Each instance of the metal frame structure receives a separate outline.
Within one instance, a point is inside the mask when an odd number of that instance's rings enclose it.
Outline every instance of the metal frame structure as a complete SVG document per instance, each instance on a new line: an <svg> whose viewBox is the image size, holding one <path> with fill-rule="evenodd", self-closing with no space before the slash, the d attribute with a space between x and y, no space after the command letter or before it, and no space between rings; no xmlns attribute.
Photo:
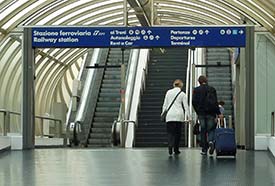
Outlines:
<svg viewBox="0 0 275 186"><path fill-rule="evenodd" d="M20 86L24 84L21 81L22 39L22 26L29 25L116 25L142 26L157 25L222 25L243 24L248 23L253 25L262 26L272 34L275 35L275 15L274 10L275 4L273 0L250 0L246 1L236 0L191 0L187 1L177 0L89 0L82 1L72 0L44 0L40 1L32 0L0 0L0 81L1 85L0 90L0 107L11 110L20 111L21 95L21 91ZM36 98L36 112L41 115L50 111L53 102L58 101L69 104L69 98L71 94L71 80L77 76L82 59L87 53L87 49L36 49L35 64L34 63L36 89L34 94ZM21 35L17 33L21 30Z"/></svg>

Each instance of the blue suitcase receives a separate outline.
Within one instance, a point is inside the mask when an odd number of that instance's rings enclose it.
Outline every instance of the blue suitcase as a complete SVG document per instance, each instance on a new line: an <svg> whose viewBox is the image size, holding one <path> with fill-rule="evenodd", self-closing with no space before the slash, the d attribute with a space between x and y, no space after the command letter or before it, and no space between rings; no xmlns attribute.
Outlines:
<svg viewBox="0 0 275 186"><path fill-rule="evenodd" d="M235 156L236 154L236 149L235 134L234 129L229 128L216 128L215 131L215 145L216 155L219 156ZM224 126L226 127L226 125ZM219 124L218 125L219 127Z"/></svg>

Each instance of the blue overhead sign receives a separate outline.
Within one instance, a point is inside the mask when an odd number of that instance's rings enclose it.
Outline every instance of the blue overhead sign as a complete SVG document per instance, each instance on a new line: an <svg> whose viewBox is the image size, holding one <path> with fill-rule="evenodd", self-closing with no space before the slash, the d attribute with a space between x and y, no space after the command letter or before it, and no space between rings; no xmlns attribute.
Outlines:
<svg viewBox="0 0 275 186"><path fill-rule="evenodd" d="M245 27L229 27L221 26L217 27L209 26L201 27L203 26L191 26L187 27L42 27L32 28L32 46L42 48L55 48L64 47L68 48L77 47L88 47L92 48L117 47L121 48L125 47L134 48L167 47L245 47Z"/></svg>

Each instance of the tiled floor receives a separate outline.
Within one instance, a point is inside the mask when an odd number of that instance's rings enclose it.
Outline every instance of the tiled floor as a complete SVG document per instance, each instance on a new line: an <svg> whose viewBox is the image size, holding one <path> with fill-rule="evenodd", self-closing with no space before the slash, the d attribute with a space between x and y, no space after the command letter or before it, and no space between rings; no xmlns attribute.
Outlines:
<svg viewBox="0 0 275 186"><path fill-rule="evenodd" d="M275 159L266 151L238 151L236 159L228 158L202 157L197 149L181 149L182 153L177 157L173 156L169 158L166 148L151 148L149 149L47 149L39 149L31 151L16 151L0 153L0 186L66 186L169 186L232 186L236 185L241 186L270 186L275 185Z"/></svg>

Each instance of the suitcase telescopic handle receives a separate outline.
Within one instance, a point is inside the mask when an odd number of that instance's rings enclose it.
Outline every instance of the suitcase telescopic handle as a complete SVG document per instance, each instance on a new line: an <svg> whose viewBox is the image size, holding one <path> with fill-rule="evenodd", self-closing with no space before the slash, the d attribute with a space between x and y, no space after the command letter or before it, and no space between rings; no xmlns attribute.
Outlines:
<svg viewBox="0 0 275 186"><path fill-rule="evenodd" d="M218 118L217 128L221 128L221 120L222 119ZM224 128L227 128L226 122L226 118L225 117L223 118L224 122Z"/></svg>

